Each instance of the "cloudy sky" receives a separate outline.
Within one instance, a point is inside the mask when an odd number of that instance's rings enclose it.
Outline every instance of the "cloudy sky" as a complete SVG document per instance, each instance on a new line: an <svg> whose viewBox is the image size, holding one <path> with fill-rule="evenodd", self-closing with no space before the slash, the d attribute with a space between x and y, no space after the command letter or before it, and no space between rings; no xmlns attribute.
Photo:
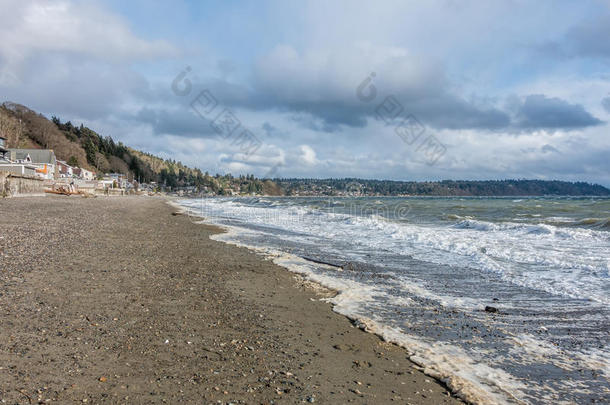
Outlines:
<svg viewBox="0 0 610 405"><path fill-rule="evenodd" d="M21 103L43 113L85 125L134 147L216 173L245 173L282 177L354 177L411 180L524 178L582 180L610 185L610 2L606 1L375 1L121 1L61 1L0 0L0 99Z"/></svg>

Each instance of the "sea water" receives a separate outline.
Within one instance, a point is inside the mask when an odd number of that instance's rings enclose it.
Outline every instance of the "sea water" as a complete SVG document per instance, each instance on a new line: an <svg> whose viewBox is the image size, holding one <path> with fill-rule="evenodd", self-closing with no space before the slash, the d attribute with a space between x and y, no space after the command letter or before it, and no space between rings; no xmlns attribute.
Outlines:
<svg viewBox="0 0 610 405"><path fill-rule="evenodd" d="M254 248L272 255L277 263L339 292L332 300L335 310L353 319L364 328L405 347L413 360L429 374L444 381L455 393L468 400L480 403L521 403L542 404L610 402L610 198L534 197L530 198L432 197L301 197L241 197L190 199L179 201L191 214L230 230L214 238L227 242Z"/></svg>

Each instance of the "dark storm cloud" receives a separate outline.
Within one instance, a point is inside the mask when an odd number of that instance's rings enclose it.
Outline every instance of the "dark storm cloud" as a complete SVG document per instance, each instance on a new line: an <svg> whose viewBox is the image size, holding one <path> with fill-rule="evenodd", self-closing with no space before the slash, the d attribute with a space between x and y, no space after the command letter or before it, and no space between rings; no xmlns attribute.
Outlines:
<svg viewBox="0 0 610 405"><path fill-rule="evenodd" d="M478 129L495 130L509 127L511 120L509 114L492 106L479 107L467 101L451 95L445 95L442 97L412 102L407 105L408 109L426 124L438 129Z"/></svg>
<svg viewBox="0 0 610 405"><path fill-rule="evenodd" d="M294 120L300 122L311 129L318 130L325 132L334 132L340 129L340 125L356 128L361 128L367 126L367 120L366 118L367 112L364 106L358 106L348 102L344 103L339 101L323 102L311 102L304 101L290 103L286 108L291 113L307 113L313 117L318 118L321 123L315 122L318 120L300 119Z"/></svg>
<svg viewBox="0 0 610 405"><path fill-rule="evenodd" d="M568 103L567 101L557 98L550 98L543 95L530 95L525 98L517 113L515 125L520 128L527 129L571 129L582 128L599 125L604 122L596 118L586 111L582 105Z"/></svg>
<svg viewBox="0 0 610 405"><path fill-rule="evenodd" d="M375 87L377 95L373 101L364 102L356 96L357 90L366 77L354 77L352 62L340 59L330 68L309 62L308 58L289 48L280 48L258 62L248 84L239 85L222 80L215 80L200 86L210 89L221 102L233 108L242 108L253 111L275 110L289 114L301 127L320 132L337 132L346 128L363 128L377 116L376 109L389 95L395 97L404 115L414 114L424 125L437 129L464 129L521 131L527 129L576 129L597 125L603 123L585 110L583 106L543 95L531 95L522 100L516 111L500 108L491 102L474 102L454 92L451 82L442 67L423 60L405 56L390 58L385 54L374 80L366 85ZM396 74L395 64L399 64L401 74Z"/></svg>
<svg viewBox="0 0 610 405"><path fill-rule="evenodd" d="M519 102L516 113L498 108L492 105L478 105L450 94L444 94L431 97L424 97L415 100L404 95L404 99L412 99L400 105L404 114L413 114L426 125L438 129L456 129L503 130L514 131L544 129L559 130L574 130L599 125L603 122L588 112L582 105L543 95L529 95ZM376 119L376 107L384 100L379 98L379 103L371 104L356 103L349 99L342 99L338 94L333 101L310 101L311 97L305 96L303 100L284 101L269 94L254 93L249 100L241 99L235 106L251 109L273 109L286 112L293 115L293 120L303 127L317 131L330 132L341 131L343 127L362 128L368 125L368 121ZM401 103L401 95L395 95L396 99Z"/></svg>
<svg viewBox="0 0 610 405"><path fill-rule="evenodd" d="M507 127L510 122L510 118L506 113L492 107L480 108L464 100L448 95L426 98L402 103L400 95L396 95L396 100L401 103L402 115L414 114L427 125L440 129L495 129ZM371 104L355 103L351 100L338 100L331 102L309 102L305 100L301 102L292 102L284 108L293 113L307 113L310 118L299 115L294 119L305 127L326 132L333 132L341 130L342 126L357 128L366 127L369 120L377 119L376 109L384 99L380 98L377 103ZM407 100L413 97L402 97ZM398 121L390 123L394 126Z"/></svg>
<svg viewBox="0 0 610 405"><path fill-rule="evenodd" d="M377 97L373 103L364 103L356 98L355 87L346 91L338 90L332 94L328 89L322 94L314 89L302 92L296 92L288 97L279 94L274 88L256 87L250 88L216 80L211 82L199 84L195 87L209 89L219 101L232 108L242 108L253 111L264 111L273 110L289 114L301 127L317 131L328 132L341 131L343 127L360 128L367 127L368 121L376 118L376 109L388 95L393 95L399 101L405 114L414 114L426 121L426 124L439 129L497 129L510 127L510 115L492 106L481 107L448 93L439 94L436 83L428 88L418 88L416 97L408 89L394 95L390 93ZM286 82L286 88L291 85ZM280 82L275 86L282 86Z"/></svg>
<svg viewBox="0 0 610 405"><path fill-rule="evenodd" d="M144 124L150 124L155 134L160 135L165 134L188 137L213 137L217 135L210 125L210 121L202 118L186 108L171 109L156 108L158 109L147 108L143 108L131 119Z"/></svg>
<svg viewBox="0 0 610 405"><path fill-rule="evenodd" d="M405 88L392 96L399 102L403 114L414 114L424 125L437 129L474 129L490 131L525 131L542 129L553 130L573 130L599 125L604 123L590 113L581 105L540 94L530 95L513 102L511 108L499 108L490 103L475 103L445 91L439 91L435 84L426 94L425 86L419 88L416 97ZM373 103L364 103L357 99L354 93L339 90L320 94L314 90L290 93L290 97L284 97L272 88L238 85L220 80L192 84L195 94L202 89L208 89L223 108L229 108L235 112L241 109L258 112L275 111L286 114L302 128L327 133L339 132L346 128L364 128L373 120L377 119L376 110L388 95L378 96ZM166 102L166 107L153 109L144 107L133 119L152 126L156 134L168 134L191 137L209 137L214 135L208 121L193 113L188 105L187 98L180 99L166 93L158 101ZM267 123L267 127L263 126L263 131L270 135L275 129ZM610 97L601 102L610 106ZM274 84L281 87L283 82Z"/></svg>

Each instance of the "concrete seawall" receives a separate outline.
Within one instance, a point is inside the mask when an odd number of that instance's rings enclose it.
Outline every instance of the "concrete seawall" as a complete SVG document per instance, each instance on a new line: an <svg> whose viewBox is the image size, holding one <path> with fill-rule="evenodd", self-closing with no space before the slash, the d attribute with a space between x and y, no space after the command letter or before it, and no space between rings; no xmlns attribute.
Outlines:
<svg viewBox="0 0 610 405"><path fill-rule="evenodd" d="M5 197L13 197L23 195L44 195L44 180L34 177L26 176L3 172L0 172L0 196Z"/></svg>

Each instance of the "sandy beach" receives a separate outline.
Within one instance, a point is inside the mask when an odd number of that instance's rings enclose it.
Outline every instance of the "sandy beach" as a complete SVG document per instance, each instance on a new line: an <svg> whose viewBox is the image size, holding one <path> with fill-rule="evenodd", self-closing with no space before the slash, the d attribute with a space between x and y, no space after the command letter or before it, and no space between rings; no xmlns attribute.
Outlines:
<svg viewBox="0 0 610 405"><path fill-rule="evenodd" d="M346 318L333 312L329 304L320 299L330 292L319 291L293 274L250 251L211 240L209 236L220 229L192 223L188 217L171 214L176 211L161 198L137 197L96 198L62 197L8 198L0 202L0 396L1 403L312 403L391 403L432 404L459 403L441 384L427 376L408 360L406 351L357 328Z"/></svg>

